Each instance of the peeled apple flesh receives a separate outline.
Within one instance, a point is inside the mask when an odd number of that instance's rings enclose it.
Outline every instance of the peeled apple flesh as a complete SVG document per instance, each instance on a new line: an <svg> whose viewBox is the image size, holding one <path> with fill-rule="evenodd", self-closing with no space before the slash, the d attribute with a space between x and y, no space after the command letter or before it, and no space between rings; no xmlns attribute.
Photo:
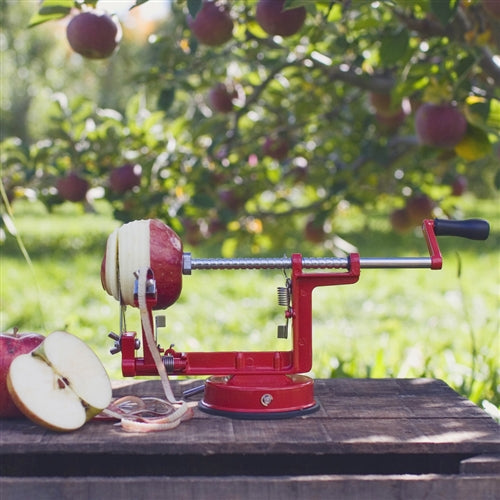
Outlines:
<svg viewBox="0 0 500 500"><path fill-rule="evenodd" d="M157 289L157 302L153 309L164 309L173 304L179 297L182 287L182 259L183 253L182 242L177 234L168 226L158 219L148 219L129 222L116 229L109 235L101 267L101 281L104 289L123 305L137 306L134 302L134 290L137 270L150 268L153 273Z"/></svg>

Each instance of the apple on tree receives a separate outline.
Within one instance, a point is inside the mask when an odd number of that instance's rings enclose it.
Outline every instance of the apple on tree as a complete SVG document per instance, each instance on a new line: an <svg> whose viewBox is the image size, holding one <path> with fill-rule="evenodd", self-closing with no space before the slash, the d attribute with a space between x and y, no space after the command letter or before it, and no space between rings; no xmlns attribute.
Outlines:
<svg viewBox="0 0 500 500"><path fill-rule="evenodd" d="M233 101L237 96L236 90L232 90L228 88L225 84L220 82L211 88L208 95L210 106L213 110L222 113L228 113L233 111Z"/></svg>
<svg viewBox="0 0 500 500"><path fill-rule="evenodd" d="M410 219L413 223L415 225L421 224L424 219L432 218L433 214L433 211L436 206L436 204L430 197L425 194L418 194L408 199L406 205L406 209L408 213Z"/></svg>
<svg viewBox="0 0 500 500"><path fill-rule="evenodd" d="M420 106L415 115L415 126L417 135L421 144L435 147L448 149L453 148L461 141L465 134L467 129L467 122L461 111L455 106L451 104L441 104L425 103Z"/></svg>
<svg viewBox="0 0 500 500"><path fill-rule="evenodd" d="M403 233L407 232L415 226L406 207L393 210L390 215L390 220L391 226L394 231L398 233Z"/></svg>
<svg viewBox="0 0 500 500"><path fill-rule="evenodd" d="M23 416L12 400L7 388L7 375L12 361L19 355L28 353L38 347L45 338L44 336L36 333L19 333L16 327L13 332L4 332L0 333L0 418L10 418Z"/></svg>
<svg viewBox="0 0 500 500"><path fill-rule="evenodd" d="M91 59L102 59L110 57L117 47L121 39L121 28L113 18L104 12L94 10L82 12L73 17L67 26L66 34L69 44L73 50L84 57Z"/></svg>
<svg viewBox="0 0 500 500"><path fill-rule="evenodd" d="M266 138L262 148L263 154L277 160L283 160L287 157L289 150L289 143L286 137L278 135L271 135Z"/></svg>
<svg viewBox="0 0 500 500"><path fill-rule="evenodd" d="M306 222L304 229L304 235L307 241L314 243L322 243L325 239L327 235L324 225L324 220L321 218L317 219L314 217L310 217Z"/></svg>
<svg viewBox="0 0 500 500"><path fill-rule="evenodd" d="M499 0L482 0L481 3L482 6L487 13L497 19L500 19L500 4Z"/></svg>
<svg viewBox="0 0 500 500"><path fill-rule="evenodd" d="M468 182L467 178L463 175L457 175L453 180L451 184L452 191L452 195L455 196L462 196L467 190L468 186Z"/></svg>
<svg viewBox="0 0 500 500"><path fill-rule="evenodd" d="M57 190L62 199L73 202L78 202L82 201L86 198L86 194L89 188L89 183L76 172L73 171L68 173L65 177L60 178L56 183Z"/></svg>
<svg viewBox="0 0 500 500"><path fill-rule="evenodd" d="M259 0L256 9L256 19L258 23L266 33L273 36L278 35L284 37L292 36L298 32L302 27L305 21L306 15L306 10L304 6L289 9L285 9L285 0Z"/></svg>
<svg viewBox="0 0 500 500"><path fill-rule="evenodd" d="M140 185L141 180L142 168L139 164L125 164L112 170L109 177L109 185L111 190L117 193L122 193Z"/></svg>
<svg viewBox="0 0 500 500"><path fill-rule="evenodd" d="M231 16L224 6L220 5L216 1L204 0L200 9L197 13L194 19L189 15L187 19L188 25L193 35L199 43L210 46L218 46L223 44L231 39L234 25Z"/></svg>
<svg viewBox="0 0 500 500"><path fill-rule="evenodd" d="M49 429L59 431L70 431L78 429L108 406L111 402L112 392L110 380L101 362L92 350L79 338L66 332L56 331L47 336L36 348L29 353L19 355L11 363L7 377L7 387L10 395L16 406L23 414L34 422Z"/></svg>

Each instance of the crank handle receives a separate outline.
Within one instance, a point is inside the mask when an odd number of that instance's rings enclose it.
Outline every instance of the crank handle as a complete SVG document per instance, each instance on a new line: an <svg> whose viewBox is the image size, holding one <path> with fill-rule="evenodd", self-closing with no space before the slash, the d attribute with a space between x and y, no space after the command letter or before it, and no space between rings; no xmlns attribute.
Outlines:
<svg viewBox="0 0 500 500"><path fill-rule="evenodd" d="M485 240L488 238L490 229L489 223L485 220L481 219L455 220L439 219L434 219L434 233L438 236L455 236L462 237L474 240Z"/></svg>

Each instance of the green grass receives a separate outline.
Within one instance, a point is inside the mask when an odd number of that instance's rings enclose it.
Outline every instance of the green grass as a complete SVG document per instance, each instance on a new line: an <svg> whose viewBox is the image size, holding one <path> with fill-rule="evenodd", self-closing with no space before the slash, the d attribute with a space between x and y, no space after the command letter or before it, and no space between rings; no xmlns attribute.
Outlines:
<svg viewBox="0 0 500 500"><path fill-rule="evenodd" d="M444 260L443 270L362 270L360 281L354 285L315 289L313 300L313 376L318 377L342 376L357 377L440 377L462 394L479 404L484 400L500 405L499 337L500 287L499 227L500 217L496 202L463 199L464 217L485 217L493 229L486 243L450 237L440 239ZM65 329L85 340L96 352L113 378L121 377L119 356L110 356L108 332L119 328L119 307L101 288L100 265L107 235L118 225L104 205L98 205L98 213L84 213L78 206L64 205L49 215L36 203L15 202L15 224L33 262L33 274L10 233L1 247L1 329L5 331L17 326L23 331L38 331L45 334L57 329ZM287 349L290 342L276 339L276 325L283 323L283 309L276 304L276 287L283 285L283 273L274 271L195 271L184 279L183 292L177 303L166 311L167 327L159 331L159 341L164 346L174 343L177 349L187 351ZM336 233L357 247L362 257L426 255L425 241L418 233L402 236L391 233L384 214L369 215L349 210L339 216L335 223ZM288 253L318 254L318 247L299 241L297 248L282 249ZM140 329L137 310L128 309L127 320L129 329ZM214 256L218 249L202 247L191 249L195 257Z"/></svg>

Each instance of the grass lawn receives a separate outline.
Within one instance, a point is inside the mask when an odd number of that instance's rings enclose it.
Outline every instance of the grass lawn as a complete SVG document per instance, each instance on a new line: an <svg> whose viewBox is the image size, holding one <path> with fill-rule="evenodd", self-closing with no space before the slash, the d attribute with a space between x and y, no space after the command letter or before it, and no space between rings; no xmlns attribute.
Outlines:
<svg viewBox="0 0 500 500"><path fill-rule="evenodd" d="M313 376L318 377L439 377L478 405L486 401L500 406L499 334L500 302L500 215L497 201L480 201L468 198L459 201L465 217L484 217L491 223L491 237L485 242L446 237L439 239L444 259L443 270L362 270L360 281L354 285L316 289L313 299ZM18 327L23 331L36 331L46 334L57 329L64 329L82 338L94 349L113 378L121 377L119 356L110 356L108 332L120 329L118 304L101 289L100 266L107 235L120 223L112 219L106 205L97 205L98 213L83 213L80 207L68 204L60 207L49 216L38 203L17 202L14 206L15 226L22 238L33 263L32 270L22 255L14 237L7 232L1 248L0 276L1 308L0 326L3 331ZM278 271L193 271L193 275L185 277L182 295L176 304L166 311L167 326L159 331L159 341L164 347L175 343L176 349L187 351L287 349L289 341L276 339L276 327L283 322L283 309L277 305L276 286L283 286L283 274ZM396 235L391 232L385 214L367 215L348 210L335 221L336 233L357 247L362 257L426 256L426 246L421 234ZM278 256L299 252L306 256L320 253L307 242L299 242L297 248L286 248ZM190 250L194 257L218 256L216 248L198 247ZM137 310L128 310L127 317L128 329L140 329ZM238 256L248 256L243 250Z"/></svg>

